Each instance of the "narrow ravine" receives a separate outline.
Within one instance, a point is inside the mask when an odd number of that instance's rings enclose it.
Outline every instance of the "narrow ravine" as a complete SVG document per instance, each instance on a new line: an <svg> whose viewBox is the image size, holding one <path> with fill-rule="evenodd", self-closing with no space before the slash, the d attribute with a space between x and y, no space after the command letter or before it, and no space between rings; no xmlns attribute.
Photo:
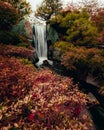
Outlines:
<svg viewBox="0 0 104 130"><path fill-rule="evenodd" d="M93 120L97 130L103 130L104 126L102 122L104 121L104 117L103 115L104 111L103 107L104 109L103 96L102 98L98 92L98 88L95 86L88 83L84 81L78 80L76 76L69 71L63 66L62 66L60 62L56 61L53 61L53 65L49 63L47 56L46 35L45 25L42 23L43 24L39 24L34 26L34 30L35 34L34 35L34 42L38 57L39 57L39 62L35 64L39 67L41 65L42 68L42 65L44 69L44 66L48 66L52 71L57 73L63 76L70 77L72 77L75 84L78 83L79 85L79 89L84 93L88 95L92 95L92 102L93 100L93 99L99 102L101 104L94 105L89 107L88 111L90 114ZM42 62L41 60L42 58ZM44 62L45 61L47 62Z"/></svg>

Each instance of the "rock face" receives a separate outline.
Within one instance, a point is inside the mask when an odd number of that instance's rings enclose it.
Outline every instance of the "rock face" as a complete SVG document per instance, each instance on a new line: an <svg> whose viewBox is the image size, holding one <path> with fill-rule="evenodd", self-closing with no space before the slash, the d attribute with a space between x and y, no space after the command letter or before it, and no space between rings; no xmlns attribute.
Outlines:
<svg viewBox="0 0 104 130"><path fill-rule="evenodd" d="M12 30L14 32L27 37L27 38L32 40L33 36L33 31L31 25L31 23L30 22L26 20L23 20L18 23L20 24L15 25Z"/></svg>
<svg viewBox="0 0 104 130"><path fill-rule="evenodd" d="M54 28L49 25L51 24L47 24L46 28L47 32L47 41L51 41L52 44L56 42L59 38L58 34Z"/></svg>
<svg viewBox="0 0 104 130"><path fill-rule="evenodd" d="M89 74L86 79L86 82L96 86L99 87L100 87L99 81L96 80L96 77L92 76L94 75Z"/></svg>
<svg viewBox="0 0 104 130"><path fill-rule="evenodd" d="M46 27L47 36L47 40L48 54L48 59L53 60L53 53L54 51L52 46L59 38L58 34L54 28L49 25L51 24L47 24Z"/></svg>

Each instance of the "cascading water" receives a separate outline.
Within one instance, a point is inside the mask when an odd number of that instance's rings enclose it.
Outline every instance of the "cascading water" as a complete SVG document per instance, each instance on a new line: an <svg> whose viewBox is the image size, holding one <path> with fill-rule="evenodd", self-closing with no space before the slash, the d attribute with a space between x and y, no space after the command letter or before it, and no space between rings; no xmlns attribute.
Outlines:
<svg viewBox="0 0 104 130"><path fill-rule="evenodd" d="M52 61L49 61L47 58L47 47L46 32L46 24L44 23L38 23L34 25L34 39L35 47L39 60L40 61L35 64L38 66L39 66L44 63L42 62L46 60L51 64L52 64Z"/></svg>
<svg viewBox="0 0 104 130"><path fill-rule="evenodd" d="M35 33L34 38L35 44L35 48L37 52L38 57L40 58L41 57L45 57L46 59L47 55L47 48L46 35L46 26L43 24L38 25L40 24L34 26L35 28Z"/></svg>

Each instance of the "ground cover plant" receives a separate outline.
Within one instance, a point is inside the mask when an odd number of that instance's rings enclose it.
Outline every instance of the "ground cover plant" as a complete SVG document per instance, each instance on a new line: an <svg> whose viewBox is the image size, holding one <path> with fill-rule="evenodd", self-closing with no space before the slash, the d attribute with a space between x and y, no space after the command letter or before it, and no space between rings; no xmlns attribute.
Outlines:
<svg viewBox="0 0 104 130"><path fill-rule="evenodd" d="M89 97L78 90L78 86L73 84L73 82L71 78L63 77L59 75L55 74L55 73L48 69L44 69L36 70L35 68L30 61L33 56L33 50L31 49L9 45L5 45L1 44L0 47L0 129L35 129L40 130L47 129L70 129L74 130L81 129L89 130L89 129L93 130L94 129L92 120L86 109L87 103L91 103Z"/></svg>
<svg viewBox="0 0 104 130"><path fill-rule="evenodd" d="M15 87L13 83L12 89L12 93L11 95L10 87L6 90L4 91L8 92L8 96L10 97L9 101L7 101L7 94L3 93L3 97L5 97L4 101L0 101L0 128L3 129L23 129L48 130L59 129L86 130L92 130L94 129L92 120L91 120L90 116L86 110L86 106L89 100L88 96L79 91L77 85L73 85L73 82L71 78L63 77L54 73L50 70L48 69L38 70L33 73L33 70L31 73L31 69L26 69L26 71L22 68L23 69L22 73L23 73L21 77L19 77L19 80L23 80L25 81L19 84L21 85ZM8 78L5 79L9 79L12 74L6 75L3 71L2 75ZM1 90L3 90L7 84L0 84L1 88ZM17 100L16 101L11 99L16 96L12 95L14 94L19 96L15 98ZM20 70L13 70L15 74L16 73L22 69L20 67ZM28 80L24 80L24 76L28 76ZM29 82L31 84L29 90L26 86L28 86L29 88ZM18 68L16 64L15 62L16 68ZM5 71L8 71L6 67ZM31 80L31 83L29 81ZM16 89L16 91L13 90ZM24 91L21 90L23 89Z"/></svg>
<svg viewBox="0 0 104 130"><path fill-rule="evenodd" d="M24 62L23 64L22 60L11 57L10 58L3 56L0 55L0 102L4 102L5 105L6 101L9 105L10 101L15 100L18 98L18 99L24 97L25 94L28 93L29 90L32 85L32 79L31 75L34 71L34 67L30 64L24 65ZM29 73L30 71L31 73ZM30 78L31 76L31 79Z"/></svg>
<svg viewBox="0 0 104 130"><path fill-rule="evenodd" d="M74 77L78 78L80 80L86 80L86 78L90 75L92 75L94 78L95 82L97 82L99 84L100 92L104 93L104 75L104 49L96 48L98 47L89 48L80 46L76 46L69 42L62 41L58 41L52 46L53 48L53 58L57 60L60 60L62 65L72 72L74 75Z"/></svg>
<svg viewBox="0 0 104 130"><path fill-rule="evenodd" d="M32 83L32 76L35 70L35 68L32 63L33 55L34 50L33 49L29 49L21 47L18 47L10 45L6 45L0 44L0 92L0 102L11 103L8 101L16 100L18 97L18 99L24 97L25 94L29 92L28 91L33 84ZM31 80L30 78L31 76Z"/></svg>

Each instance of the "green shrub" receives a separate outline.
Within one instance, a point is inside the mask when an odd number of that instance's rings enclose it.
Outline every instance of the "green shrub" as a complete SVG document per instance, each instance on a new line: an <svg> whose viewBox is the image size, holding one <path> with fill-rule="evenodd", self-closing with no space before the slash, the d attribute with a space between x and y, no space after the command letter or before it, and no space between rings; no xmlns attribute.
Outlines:
<svg viewBox="0 0 104 130"><path fill-rule="evenodd" d="M28 65L33 66L32 62L28 59L24 58L20 58L20 60L24 65Z"/></svg>
<svg viewBox="0 0 104 130"><path fill-rule="evenodd" d="M65 41L60 41L56 42L56 43L52 45L53 51L53 59L60 60L60 62L62 58L60 57L67 51L68 51L69 48L73 48L74 47L73 44Z"/></svg>
<svg viewBox="0 0 104 130"><path fill-rule="evenodd" d="M55 48L56 48L61 51L62 54L66 52L70 46L70 48L73 48L74 47L72 43L67 42L63 41L59 41L57 42L52 46Z"/></svg>

